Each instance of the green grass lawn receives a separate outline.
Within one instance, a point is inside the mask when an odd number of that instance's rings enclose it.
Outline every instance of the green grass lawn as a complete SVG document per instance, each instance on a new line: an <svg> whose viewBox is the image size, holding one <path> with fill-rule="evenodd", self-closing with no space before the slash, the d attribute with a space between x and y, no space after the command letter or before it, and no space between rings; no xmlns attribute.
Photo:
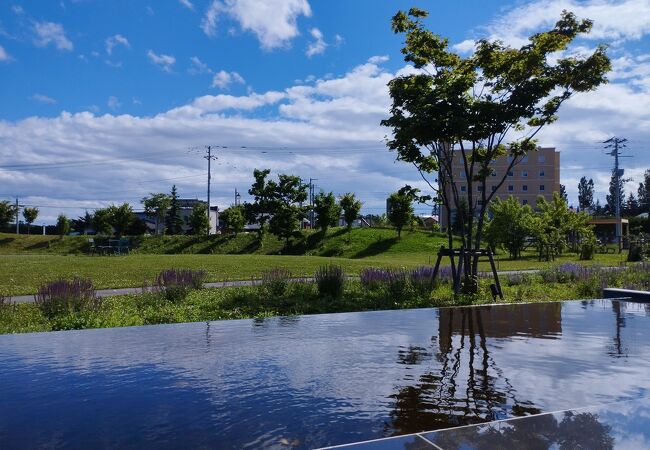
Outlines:
<svg viewBox="0 0 650 450"><path fill-rule="evenodd" d="M103 257L85 255L86 237L19 236L0 233L0 294L7 295L33 294L42 283L62 277L69 278L76 276L91 278L97 288L138 287L151 280L163 269L172 268L205 269L209 274L209 281L242 280L258 277L263 271L276 267L286 268L296 276L311 276L317 267L328 264L340 264L349 275L356 275L363 267L413 267L435 263L438 248L446 243L445 236L419 231L405 231L401 239L397 239L395 231L390 229L353 229L350 242L344 229L334 228L323 238L318 232L307 232L304 239L289 249L283 249L283 244L270 234L260 244L255 235L198 237L186 236L160 236L140 238L137 249L132 255ZM536 269L567 262L578 262L575 254L568 253L550 262L539 262L534 252L525 252L522 259L514 261L507 259L505 254L496 255L498 271ZM625 254L597 254L594 260L580 263L617 266L625 260ZM480 270L489 270L488 262L481 262ZM277 255L282 251L298 254ZM449 260L443 260L443 265L449 265Z"/></svg>

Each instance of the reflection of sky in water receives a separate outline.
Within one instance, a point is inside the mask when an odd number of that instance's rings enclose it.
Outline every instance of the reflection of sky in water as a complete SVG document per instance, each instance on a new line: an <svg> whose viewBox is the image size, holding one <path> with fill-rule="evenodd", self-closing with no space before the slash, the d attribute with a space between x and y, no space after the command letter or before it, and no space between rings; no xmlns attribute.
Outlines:
<svg viewBox="0 0 650 450"><path fill-rule="evenodd" d="M52 333L0 336L0 441L23 447L64 443L77 447L91 444L139 447L217 446L221 448L280 448L321 446L546 411L580 407L639 397L650 387L650 349L646 345L650 330L650 317L642 304L595 301L552 304L356 313Z"/></svg>

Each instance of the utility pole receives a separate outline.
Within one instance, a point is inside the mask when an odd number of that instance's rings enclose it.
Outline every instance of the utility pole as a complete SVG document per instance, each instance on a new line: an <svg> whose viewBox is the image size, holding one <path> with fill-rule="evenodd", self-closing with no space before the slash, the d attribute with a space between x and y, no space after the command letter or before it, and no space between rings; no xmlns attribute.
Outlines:
<svg viewBox="0 0 650 450"><path fill-rule="evenodd" d="M621 156L620 149L625 148L625 143L628 139L613 137L602 143L607 144L604 148L612 148L612 151L608 154L614 157L614 166L615 194L616 233L616 237L619 253L622 252L622 233L621 208L621 200L620 196L621 178L625 170L619 168L619 158L624 157L631 157L629 156Z"/></svg>
<svg viewBox="0 0 650 450"><path fill-rule="evenodd" d="M210 209L211 205L210 197L211 189L210 191L211 183L211 161L217 159L216 155L212 155L212 148L209 144L206 148L206 154L204 157L208 162L207 190L207 213L209 226L208 229L208 235L212 234L211 233L211 213Z"/></svg>
<svg viewBox="0 0 650 450"><path fill-rule="evenodd" d="M314 208L313 210L314 194L315 186L312 182L319 180L314 178L310 178L309 181L309 193L310 215L310 228L313 229L314 227Z"/></svg>
<svg viewBox="0 0 650 450"><path fill-rule="evenodd" d="M16 234L20 234L19 224L19 220L20 208L24 206L19 204L18 198L16 198L15 206L16 224Z"/></svg>

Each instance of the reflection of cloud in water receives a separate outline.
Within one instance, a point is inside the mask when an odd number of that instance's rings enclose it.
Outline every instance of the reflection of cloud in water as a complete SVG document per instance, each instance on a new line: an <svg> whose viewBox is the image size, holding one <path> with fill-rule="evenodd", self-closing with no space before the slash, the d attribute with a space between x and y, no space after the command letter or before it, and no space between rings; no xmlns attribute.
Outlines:
<svg viewBox="0 0 650 450"><path fill-rule="evenodd" d="M155 326L25 335L0 336L0 359L6 367L20 367L32 370L57 370L62 378L68 373L87 375L105 373L108 377L152 367L167 374L173 388L198 390L219 408L264 397L264 408L279 409L291 405L317 403L319 407L304 411L304 421L314 428L324 417L350 418L349 433L354 434L352 422L358 421L373 432L391 434L394 424L410 420L409 428L428 425L427 414L442 410L436 393L455 396L467 410L460 423L487 420L486 411L501 417L528 413L537 409L556 410L639 396L650 386L647 374L650 367L650 349L644 345L650 333L650 323L645 308L636 304L621 305L618 321L609 301L482 308L372 312ZM611 355L614 339L627 351L624 355ZM421 417L399 416L413 406ZM254 424L256 410L248 411L247 424ZM468 311L473 320L462 323L461 311ZM508 321L506 310L516 311L516 319ZM282 424L267 423L269 430ZM394 423L382 432L385 422Z"/></svg>

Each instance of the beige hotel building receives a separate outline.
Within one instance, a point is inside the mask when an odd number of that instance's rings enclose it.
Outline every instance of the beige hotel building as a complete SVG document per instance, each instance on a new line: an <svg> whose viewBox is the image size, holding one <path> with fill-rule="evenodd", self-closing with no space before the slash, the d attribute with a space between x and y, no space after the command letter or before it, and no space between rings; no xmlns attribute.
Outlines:
<svg viewBox="0 0 650 450"><path fill-rule="evenodd" d="M497 191L497 187L509 165L509 156L505 155L500 157L492 164L493 172L487 181L487 190L496 191L495 197L505 200L511 195L523 204L528 204L534 209L540 195L551 201L554 192L560 192L560 153L550 146L549 148L540 148L527 156L509 172L502 186ZM459 151L455 151L452 167L454 175L454 181L460 196L467 198L467 185L462 157ZM472 198L478 205L481 198L481 187L474 181L473 186L474 192ZM442 228L446 229L447 221L445 207L440 208L440 223ZM449 199L453 198L450 186L446 186L445 190ZM453 207L452 200L452 224L455 219L456 211Z"/></svg>

